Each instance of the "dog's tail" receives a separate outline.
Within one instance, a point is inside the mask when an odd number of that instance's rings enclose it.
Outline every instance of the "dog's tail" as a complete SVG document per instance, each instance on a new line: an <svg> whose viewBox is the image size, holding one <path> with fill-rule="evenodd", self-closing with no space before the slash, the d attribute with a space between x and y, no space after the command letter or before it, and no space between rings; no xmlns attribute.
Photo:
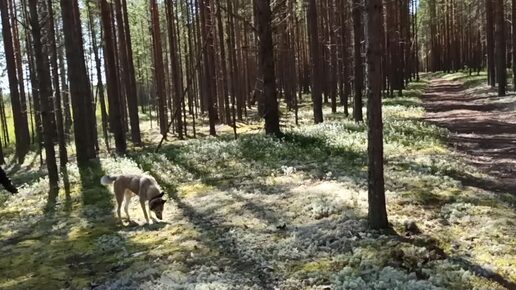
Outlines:
<svg viewBox="0 0 516 290"><path fill-rule="evenodd" d="M105 185L109 185L113 183L117 178L116 176L112 176L106 175L102 177L100 181L101 184L107 186Z"/></svg>

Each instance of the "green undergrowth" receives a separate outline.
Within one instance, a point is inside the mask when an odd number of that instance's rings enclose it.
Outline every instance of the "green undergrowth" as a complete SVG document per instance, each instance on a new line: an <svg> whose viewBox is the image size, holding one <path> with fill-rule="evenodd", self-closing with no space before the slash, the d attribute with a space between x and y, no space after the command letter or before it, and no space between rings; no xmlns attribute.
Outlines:
<svg viewBox="0 0 516 290"><path fill-rule="evenodd" d="M477 87L483 85L485 85L487 80L487 73L484 71L476 72L472 72L470 73L466 71L462 71L454 73L450 74L443 75L443 79L454 81L457 81L463 84L464 88L472 88Z"/></svg>
<svg viewBox="0 0 516 290"><path fill-rule="evenodd" d="M299 113L301 126L293 126L293 113L284 111L283 118L285 136L279 139L264 136L260 123L241 124L239 138L235 140L229 131L216 138L210 137L165 143L161 151L155 152L153 146L135 149L125 158L106 157L84 169L69 165L67 173L68 182L55 202L47 200L44 173L26 165L12 171L16 180L26 182L18 196L2 196L0 211L0 289L72 289L98 287L105 289L264 289L271 285L284 289L315 289L330 284L336 289L434 289L438 287L449 289L500 288L493 280L484 278L460 261L497 273L508 281L516 281L514 254L514 198L511 194L495 193L465 186L460 182L464 176L481 180L484 176L444 145L447 131L423 121L424 111L419 98L428 84L427 79L409 85L402 97L384 98L385 174L389 219L395 231L386 233L369 230L366 225L367 207L367 129L365 123L356 123L340 111L334 114L325 106L325 124L312 125L310 108L303 103ZM139 225L118 224L114 216L115 200L109 190L98 183L103 174L117 175L122 173L149 174L156 178L167 194L164 222L145 225L139 204L135 198L129 209L132 217ZM417 238L404 236L403 223L414 220L422 232Z"/></svg>

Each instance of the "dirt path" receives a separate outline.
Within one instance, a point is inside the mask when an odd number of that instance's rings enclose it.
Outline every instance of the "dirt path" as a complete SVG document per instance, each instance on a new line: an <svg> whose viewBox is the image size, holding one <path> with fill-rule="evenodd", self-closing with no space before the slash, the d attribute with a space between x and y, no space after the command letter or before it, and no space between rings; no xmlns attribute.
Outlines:
<svg viewBox="0 0 516 290"><path fill-rule="evenodd" d="M462 83L443 79L436 79L431 81L430 86L422 97L426 111L426 119L450 130L451 134L447 140L452 147L465 156L467 160L487 174L489 178L481 179L469 176L458 176L464 184L495 191L516 193L516 98L514 94L504 97L498 97L487 88L477 89L464 89Z"/></svg>

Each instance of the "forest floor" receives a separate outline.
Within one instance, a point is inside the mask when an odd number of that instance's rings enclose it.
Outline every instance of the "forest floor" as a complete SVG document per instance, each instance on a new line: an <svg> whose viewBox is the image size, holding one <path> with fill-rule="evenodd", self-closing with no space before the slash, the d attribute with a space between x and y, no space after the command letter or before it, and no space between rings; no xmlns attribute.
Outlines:
<svg viewBox="0 0 516 290"><path fill-rule="evenodd" d="M104 157L96 164L82 170L71 164L63 176L63 189L55 202L47 200L45 179L35 154L21 166L10 165L6 168L18 184L25 183L17 196L0 195L0 289L351 289L516 289L516 198L514 188L514 132L514 97L494 98L490 88L477 85L475 77L455 74L440 76L411 84L402 97L384 99L385 141L385 174L389 220L394 230L385 232L371 231L367 226L367 207L366 126L355 123L341 113L332 114L327 107L325 124L312 125L308 96L300 112L300 127L291 126L292 116L284 114L285 136L282 140L265 137L259 123L240 124L240 137L235 141L229 134L167 143L157 154L152 147L136 150L125 158ZM138 200L134 198L130 209L132 216L140 225L120 225L114 217L114 198L109 189L98 184L102 174L144 173L153 175L167 192L169 200L165 207L164 222L145 226ZM405 229L407 224L417 224L419 231Z"/></svg>
<svg viewBox="0 0 516 290"><path fill-rule="evenodd" d="M484 86L477 86L467 89L460 80L461 76L450 75L445 78L433 80L423 98L425 108L427 112L425 119L448 129L451 133L448 139L449 145L463 154L469 163L489 174L487 179L463 178L463 184L480 187L490 190L505 191L516 193L516 95L513 93L503 97L497 97L495 90Z"/></svg>

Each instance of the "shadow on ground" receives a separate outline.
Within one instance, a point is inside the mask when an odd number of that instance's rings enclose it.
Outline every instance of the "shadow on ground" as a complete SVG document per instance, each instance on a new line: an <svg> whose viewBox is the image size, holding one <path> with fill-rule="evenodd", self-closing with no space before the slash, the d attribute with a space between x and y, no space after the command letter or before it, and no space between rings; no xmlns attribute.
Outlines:
<svg viewBox="0 0 516 290"><path fill-rule="evenodd" d="M492 96L488 88L470 91L465 91L463 82L436 80L431 83L429 90L422 97L427 113L425 119L451 131L448 141L451 147L463 153L465 158L472 164L482 169L491 177L487 180L480 180L463 176L456 176L469 185L476 186L489 190L504 191L516 194L516 150L514 149L516 137L516 114L514 110L516 106L516 97L512 95L501 97Z"/></svg>

